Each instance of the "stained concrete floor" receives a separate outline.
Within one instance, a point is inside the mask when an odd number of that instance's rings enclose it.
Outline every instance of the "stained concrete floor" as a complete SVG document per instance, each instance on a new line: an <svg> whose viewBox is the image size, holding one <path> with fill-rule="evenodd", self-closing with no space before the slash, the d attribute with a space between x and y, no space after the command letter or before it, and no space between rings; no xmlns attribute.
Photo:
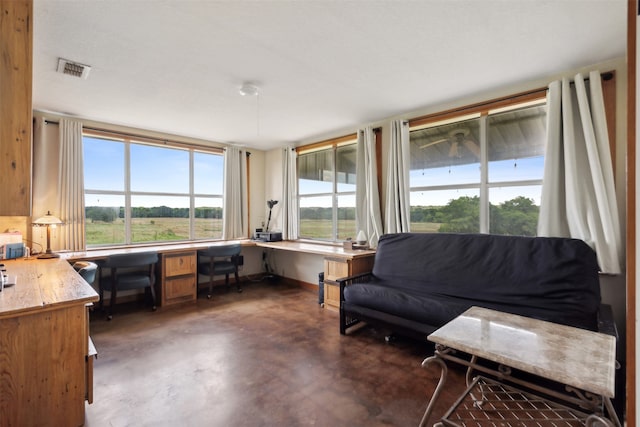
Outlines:
<svg viewBox="0 0 640 427"><path fill-rule="evenodd" d="M91 335L99 353L94 365L94 403L86 406L86 427L160 426L417 426L439 377L438 368L421 369L421 361L433 352L431 345L401 338L390 344L384 342L385 331L366 326L347 336L339 335L339 312L319 307L314 292L272 282L246 283L242 294L217 288L211 301L201 294L196 304L151 312L139 302L118 306L110 323L98 309L91 315ZM463 375L455 370L449 373L448 385L435 411L436 415L443 413L463 389Z"/></svg>

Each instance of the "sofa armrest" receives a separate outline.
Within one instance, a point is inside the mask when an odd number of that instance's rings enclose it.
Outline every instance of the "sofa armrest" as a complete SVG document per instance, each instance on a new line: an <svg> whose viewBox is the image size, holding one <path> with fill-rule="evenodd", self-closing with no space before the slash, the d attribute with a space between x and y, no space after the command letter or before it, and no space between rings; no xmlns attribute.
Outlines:
<svg viewBox="0 0 640 427"><path fill-rule="evenodd" d="M352 284L359 283L363 283L369 281L373 275L369 272L363 273L343 278L337 279L337 282L340 288L340 301L344 301L344 288Z"/></svg>
<svg viewBox="0 0 640 427"><path fill-rule="evenodd" d="M600 304L597 315L598 328L598 332L608 334L614 336L617 340L619 337L616 325L614 320L611 306L607 304Z"/></svg>

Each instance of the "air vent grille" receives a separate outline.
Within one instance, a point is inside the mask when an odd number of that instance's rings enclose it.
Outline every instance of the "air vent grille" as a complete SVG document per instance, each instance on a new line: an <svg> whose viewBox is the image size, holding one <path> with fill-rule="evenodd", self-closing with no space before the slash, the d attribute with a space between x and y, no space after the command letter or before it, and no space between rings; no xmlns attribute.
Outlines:
<svg viewBox="0 0 640 427"><path fill-rule="evenodd" d="M68 59L59 58L57 72L79 78L86 79L92 67L82 64L67 60Z"/></svg>

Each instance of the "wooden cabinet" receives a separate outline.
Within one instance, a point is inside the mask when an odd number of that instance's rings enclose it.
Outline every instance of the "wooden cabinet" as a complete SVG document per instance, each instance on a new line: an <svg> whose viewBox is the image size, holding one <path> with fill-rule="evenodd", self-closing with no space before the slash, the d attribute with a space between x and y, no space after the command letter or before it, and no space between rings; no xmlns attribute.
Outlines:
<svg viewBox="0 0 640 427"><path fill-rule="evenodd" d="M31 216L32 114L33 4L32 0L0 0L0 51L3 59L0 63L0 195L0 216Z"/></svg>
<svg viewBox="0 0 640 427"><path fill-rule="evenodd" d="M8 274L17 276L17 284L0 292L0 363L3 378L0 382L0 426L80 426L84 424L85 412L85 400L92 400L92 369L87 306L98 300L98 294L72 268L67 262L59 259L46 260L4 260Z"/></svg>
<svg viewBox="0 0 640 427"><path fill-rule="evenodd" d="M362 273L370 272L372 268L375 255L374 253L369 253L361 256L350 258L338 258L326 257L324 260L324 299L325 307L340 308L340 290L336 280L342 278Z"/></svg>
<svg viewBox="0 0 640 427"><path fill-rule="evenodd" d="M162 254L161 263L162 272L161 275L161 306L167 306L187 302L195 302L197 297L197 258L196 251L186 251L184 252L168 253Z"/></svg>

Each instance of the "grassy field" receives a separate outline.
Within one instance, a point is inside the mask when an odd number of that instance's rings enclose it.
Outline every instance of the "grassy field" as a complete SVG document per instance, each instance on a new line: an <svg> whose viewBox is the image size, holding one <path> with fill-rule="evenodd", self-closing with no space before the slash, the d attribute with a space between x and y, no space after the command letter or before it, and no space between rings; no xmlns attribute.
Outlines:
<svg viewBox="0 0 640 427"><path fill-rule="evenodd" d="M330 239L332 232L332 224L330 220L300 220L300 233L301 237L314 238L319 238ZM357 233L355 224L355 220L341 220L338 225L338 239L343 240L349 237L355 239ZM441 225L440 223L411 223L411 232L438 232Z"/></svg>
<svg viewBox="0 0 640 427"><path fill-rule="evenodd" d="M137 243L164 241L189 240L189 220L185 218L134 218L132 222L132 242ZM98 245L119 244L124 243L125 230L123 218L110 223L98 221L86 223L86 238L88 246ZM332 224L330 220L300 220L300 236L308 238L330 239L332 234ZM222 219L195 219L195 238L222 238ZM339 222L338 237L340 241L349 237L355 238L357 233L354 220L344 220ZM411 223L411 230L417 232L437 232L441 224L436 223Z"/></svg>
<svg viewBox="0 0 640 427"><path fill-rule="evenodd" d="M134 218L132 222L132 242L137 243L160 241L189 240L189 218ZM86 223L86 245L124 244L125 227L123 218L110 223L97 221ZM195 238L220 238L222 234L222 219L195 219Z"/></svg>

